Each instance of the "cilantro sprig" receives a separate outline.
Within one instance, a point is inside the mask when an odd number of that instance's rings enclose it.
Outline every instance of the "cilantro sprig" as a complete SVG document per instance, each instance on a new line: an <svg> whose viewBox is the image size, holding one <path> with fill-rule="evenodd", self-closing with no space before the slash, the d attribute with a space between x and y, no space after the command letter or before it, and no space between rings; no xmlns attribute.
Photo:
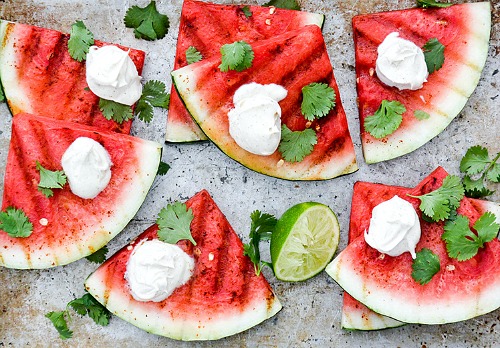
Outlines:
<svg viewBox="0 0 500 348"><path fill-rule="evenodd" d="M253 263L256 275L260 275L263 267L268 266L273 269L271 262L261 261L259 246L260 241L269 241L274 230L277 220L273 215L261 212L257 210L252 212L250 217L251 221L250 234L249 232L250 241L248 244L244 244L244 255L247 255Z"/></svg>
<svg viewBox="0 0 500 348"><path fill-rule="evenodd" d="M123 104L110 100L100 98L99 103L99 107L105 118L109 120L113 120L118 123L122 123L133 118L133 114L132 107L128 105Z"/></svg>
<svg viewBox="0 0 500 348"><path fill-rule="evenodd" d="M160 163L157 171L157 175L163 176L163 175L167 174L167 173L170 169L170 165L165 162L161 161Z"/></svg>
<svg viewBox="0 0 500 348"><path fill-rule="evenodd" d="M440 264L439 257L429 249L423 248L422 250L416 253L416 257L413 261L412 266L412 277L418 284L424 285L428 283L432 278L440 269Z"/></svg>
<svg viewBox="0 0 500 348"><path fill-rule="evenodd" d="M145 122L150 122L153 118L153 107L160 107L168 110L170 99L170 95L166 91L166 87L164 83L160 81L155 80L151 80L146 83L143 88L142 94L136 105L135 113L139 119Z"/></svg>
<svg viewBox="0 0 500 348"><path fill-rule="evenodd" d="M194 46L189 46L185 53L187 63L190 64L195 63L201 60L202 60L203 56L202 55Z"/></svg>
<svg viewBox="0 0 500 348"><path fill-rule="evenodd" d="M272 0L263 5L268 7L271 6L278 8L288 9L293 10L300 10L300 6L296 0Z"/></svg>
<svg viewBox="0 0 500 348"><path fill-rule="evenodd" d="M221 63L218 68L223 72L227 72L229 70L234 70L240 72L251 67L254 57L254 53L252 48L247 42L243 41L237 41L231 44L226 44L221 47L220 51L222 56L221 59Z"/></svg>
<svg viewBox="0 0 500 348"><path fill-rule="evenodd" d="M444 63L445 58L444 53L445 46L440 43L436 38L431 38L423 47L424 54L425 60L429 74L440 69Z"/></svg>
<svg viewBox="0 0 500 348"><path fill-rule="evenodd" d="M406 110L405 106L401 103L397 101L382 100L381 104L374 114L365 118L364 123L364 129L375 138L380 139L390 135L398 129L402 122L402 116Z"/></svg>
<svg viewBox="0 0 500 348"><path fill-rule="evenodd" d="M197 245L191 234L190 225L194 217L192 210L187 208L186 204L178 202L175 203L166 205L168 206L162 209L156 222L159 228L157 232L159 240L167 243L174 244L181 240L186 239L191 241L195 246Z"/></svg>
<svg viewBox="0 0 500 348"><path fill-rule="evenodd" d="M246 5L241 8L241 9L244 14L246 18L250 18L252 15L252 13L250 7L247 5Z"/></svg>
<svg viewBox="0 0 500 348"><path fill-rule="evenodd" d="M90 46L94 45L94 40L93 33L88 30L82 20L78 21L71 25L70 37L68 41L68 50L71 57L76 60L80 62L86 59L86 56L89 51Z"/></svg>
<svg viewBox="0 0 500 348"><path fill-rule="evenodd" d="M52 171L45 168L36 160L36 169L39 170L40 176L40 180L38 186L38 190L44 194L48 198L53 196L53 192L52 189L61 189L66 184L67 180L66 176L64 171Z"/></svg>
<svg viewBox="0 0 500 348"><path fill-rule="evenodd" d="M494 193L487 187L485 182L490 181L494 183L500 183L500 163L497 163L500 158L500 152L496 154L494 158L491 160L487 149L481 146L474 146L469 148L460 163L460 171L466 174L464 177L463 182L465 190L465 194L467 197L480 198L488 196Z"/></svg>
<svg viewBox="0 0 500 348"><path fill-rule="evenodd" d="M417 0L417 5L418 7L427 8L436 7L440 8L444 8L454 5L451 3L444 3L438 2L434 0Z"/></svg>
<svg viewBox="0 0 500 348"><path fill-rule="evenodd" d="M155 1L151 1L150 4L143 8L135 5L129 8L126 13L124 20L125 26L129 28L133 28L136 39L154 40L161 39L167 34L169 27L169 20L167 16L158 12Z"/></svg>
<svg viewBox="0 0 500 348"><path fill-rule="evenodd" d="M474 223L473 228L477 231L477 236L469 227L469 218L459 214L455 219L447 221L444 226L445 231L442 235L442 239L446 242L446 246L448 254L451 258L455 258L459 261L465 261L470 259L478 253L479 248L483 248L485 243L492 241L498 234L500 228L500 224L496 223L496 216L490 212L486 212Z"/></svg>
<svg viewBox="0 0 500 348"><path fill-rule="evenodd" d="M19 237L24 238L28 237L32 234L33 230L33 224L29 220L26 214L22 210L11 207L7 207L5 211L0 212L0 230L4 231L11 237Z"/></svg>
<svg viewBox="0 0 500 348"><path fill-rule="evenodd" d="M281 128L281 140L278 149L285 161L290 162L299 162L312 152L317 142L317 137L316 132L312 129L308 128L302 131L291 131L284 123Z"/></svg>
<svg viewBox="0 0 500 348"><path fill-rule="evenodd" d="M73 333L68 327L68 323L71 319L69 308L72 308L78 315L83 316L88 315L97 324L103 326L107 326L111 317L111 313L100 303L88 293L86 293L80 298L70 301L67 305L65 311L52 311L44 315L49 319L55 327L59 334L61 339L67 339L72 337Z"/></svg>
<svg viewBox="0 0 500 348"><path fill-rule="evenodd" d="M452 211L457 209L461 200L464 196L464 189L461 181L459 177L452 175L447 175L444 179L441 187L424 195L417 196L409 195L411 197L420 199L421 203L419 207L422 212L433 221L445 220L449 218Z"/></svg>
<svg viewBox="0 0 500 348"><path fill-rule="evenodd" d="M107 246L102 247L102 248L87 256L86 257L87 260L93 263L99 264L103 263L106 259L106 254L107 254L109 250L108 250Z"/></svg>
<svg viewBox="0 0 500 348"><path fill-rule="evenodd" d="M325 83L312 83L302 88L303 99L301 105L301 110L306 119L310 121L326 116L335 105L335 99L336 97L335 92L332 87Z"/></svg>

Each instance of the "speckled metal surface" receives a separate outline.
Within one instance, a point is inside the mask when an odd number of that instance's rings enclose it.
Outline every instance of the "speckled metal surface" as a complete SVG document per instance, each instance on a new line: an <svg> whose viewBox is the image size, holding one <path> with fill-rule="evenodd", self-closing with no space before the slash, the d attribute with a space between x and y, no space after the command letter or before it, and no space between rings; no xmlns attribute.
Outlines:
<svg viewBox="0 0 500 348"><path fill-rule="evenodd" d="M338 215L342 231L339 250L345 248L353 183L359 180L409 186L415 185L438 165L443 165L450 173L458 174L458 162L468 147L477 144L485 145L493 152L500 151L498 124L500 105L500 59L500 3L492 0L493 25L488 59L478 87L461 113L443 133L415 152L397 159L373 165L365 164L361 152L355 88L354 53L352 40L351 19L356 14L413 7L414 0L331 0L327 1L299 0L304 10L319 12L326 15L324 34L354 142L360 169L354 174L322 182L293 182L267 177L246 169L227 157L209 142L190 144L164 144L163 160L172 166L168 174L157 178L140 211L125 230L109 243L110 255L153 223L160 208L175 200L185 200L204 187L209 191L242 239L247 240L251 211L258 209L278 216L295 203L313 200L328 204ZM339 325L343 290L324 273L304 283L284 283L275 280L270 272L264 270L266 275L285 307L275 317L249 330L217 342L219 346L280 347L338 346L361 347L480 347L497 346L500 341L500 311L494 312L466 322L435 326L409 325L399 328L373 332L344 332ZM97 266L84 259L66 266L45 270L15 270L0 268L0 346L109 347L211 346L213 342L185 343L149 334L115 317L107 327L96 326L90 318L81 318L75 314L70 325L75 334L71 340L62 341L44 314L54 310L62 310L69 301L83 294L83 281ZM158 9L170 17L171 27L165 39L152 42L135 39L132 30L124 27L123 18L127 9L134 4L145 6L148 0L0 0L0 18L67 31L75 20L82 19L98 39L127 45L148 51L143 75L147 79L159 79L170 85L170 73L173 63L182 0L158 1ZM167 112L156 109L153 123L134 122L133 135L163 143ZM0 108L0 188L2 185L10 133L10 113L3 103ZM491 197L500 202L500 193ZM251 4L265 1L248 0Z"/></svg>

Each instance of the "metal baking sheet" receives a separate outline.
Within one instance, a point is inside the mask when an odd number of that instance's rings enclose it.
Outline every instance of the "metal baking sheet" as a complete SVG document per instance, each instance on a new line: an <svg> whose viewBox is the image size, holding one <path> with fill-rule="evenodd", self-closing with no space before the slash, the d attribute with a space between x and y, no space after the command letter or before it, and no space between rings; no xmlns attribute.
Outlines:
<svg viewBox="0 0 500 348"><path fill-rule="evenodd" d="M356 14L413 7L415 3L410 0L331 0L327 1L299 0L304 10L326 14L324 35L355 145L360 170L353 174L321 182L291 182L265 176L247 169L227 157L209 142L190 144L164 144L162 160L172 165L168 174L157 178L144 204L134 219L108 246L112 254L153 223L159 210L168 203L185 200L204 187L209 191L243 241L247 241L251 212L256 209L279 216L291 205L304 201L317 201L327 204L337 213L341 226L340 251L346 246L353 183L360 180L412 187L440 164L453 174L459 174L459 161L468 147L478 144L488 147L492 153L500 151L498 124L500 105L500 59L500 3L492 0L493 24L488 59L478 86L461 113L444 132L416 151L403 157L374 165L367 165L363 160L360 143L355 87L354 58L351 24L352 17ZM277 281L268 270L263 270L283 305L283 309L273 318L249 330L216 342L218 346L279 347L339 346L360 347L485 347L497 345L500 340L500 311L496 311L466 322L434 326L414 325L374 332L351 332L342 330L340 324L342 289L324 273L303 283L286 283ZM90 318L82 318L74 313L70 326L74 333L73 338L62 342L53 326L43 315L50 311L62 310L69 301L84 294L83 281L97 266L84 259L65 266L44 270L15 270L0 268L0 347L42 346L61 347L109 347L212 346L213 342L185 343L149 334L114 316L107 327L96 326ZM96 38L145 50L147 55L143 77L147 80L154 79L162 80L170 87L170 74L173 64L182 0L157 1L158 10L168 15L171 25L167 37L151 42L135 39L131 29L124 28L123 20L126 10L133 5L146 6L149 0L0 0L0 18L68 32L75 20L83 20ZM153 123L148 124L135 120L132 131L134 135L163 143L167 112L156 109ZM2 188L10 131L11 114L3 103L0 109L0 186ZM263 0L247 0L252 4L263 4ZM220 3L242 3L225 0L214 0ZM496 193L492 198L500 202L500 194Z"/></svg>

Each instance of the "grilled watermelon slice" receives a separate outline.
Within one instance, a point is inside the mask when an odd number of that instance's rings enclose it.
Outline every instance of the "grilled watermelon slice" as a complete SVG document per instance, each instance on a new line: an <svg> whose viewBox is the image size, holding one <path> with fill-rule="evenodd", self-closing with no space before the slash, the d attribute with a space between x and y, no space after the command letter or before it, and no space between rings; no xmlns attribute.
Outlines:
<svg viewBox="0 0 500 348"><path fill-rule="evenodd" d="M69 56L67 43L69 35L54 30L1 20L0 25L0 76L9 108L14 116L20 113L29 113L94 126L99 128L129 134L132 120L119 123L105 118L99 108L99 98L87 88L85 61L79 62ZM125 50L130 50L129 54L141 75L146 53L142 51L116 45ZM107 45L107 43L96 41L95 46Z"/></svg>
<svg viewBox="0 0 500 348"><path fill-rule="evenodd" d="M220 47L224 44L231 43L235 41L244 40L248 42L272 38L276 35L308 25L313 24L323 27L324 15L313 13L275 8L249 5L245 9L251 12L251 16L247 17L243 9L244 5L223 5L191 0L185 0L182 8L174 67L174 71L187 65L186 50L191 46L195 47L205 58L220 56ZM188 142L208 139L192 119L182 102L173 85L167 121L166 140L170 142Z"/></svg>
<svg viewBox="0 0 500 348"><path fill-rule="evenodd" d="M12 238L0 229L0 266L23 269L30 268L46 268L66 264L88 255L100 249L125 227L140 207L156 175L161 153L161 145L124 134L100 130L94 127L27 114L18 114L13 119L11 140L5 175L2 210L11 207L23 210L34 227L31 235L26 238ZM82 136L89 137L99 142L108 152L113 163L111 180L106 188L94 199L83 199L74 195L66 184L62 189L53 189L54 195L48 198L38 191L39 173L36 167L36 161L49 170L61 170L60 160L67 147L77 138Z"/></svg>
<svg viewBox="0 0 500 348"><path fill-rule="evenodd" d="M128 285L124 277L128 260L135 244L145 239L157 239L158 226L154 224L129 245L120 250L89 276L85 283L85 287L93 296L113 313L124 320L152 333L180 340L210 340L222 338L245 330L271 317L281 309L281 305L263 275L256 276L253 264L248 257L243 255L243 244L207 191L202 190L185 203L192 210L194 217L191 223L191 233L197 245L185 240L179 241L177 245L194 258L195 265L192 277L185 285L179 287L166 299L160 302L137 302L130 293Z"/></svg>
<svg viewBox="0 0 500 348"><path fill-rule="evenodd" d="M373 163L388 160L408 153L415 150L443 131L460 112L477 85L487 57L491 22L490 2L455 5L447 8L419 9L411 9L355 16L353 20L357 83L362 144L364 157L367 163ZM379 80L374 72L378 46L390 32L399 32L400 36L413 42L421 48L430 38L436 38L445 46L444 53L445 60L442 68L430 74L427 81L421 89L415 91L407 90L400 91L396 88L386 86ZM389 100L396 100L402 103L406 108L401 125L395 132L382 139L376 139L366 132L363 125L366 117L374 114L384 99ZM430 115L429 119L419 120L414 116L414 110L422 110Z"/></svg>
<svg viewBox="0 0 500 348"><path fill-rule="evenodd" d="M288 32L267 40L256 42L252 44L255 57L250 68L241 72L233 71L221 72L218 67L221 62L219 57L209 58L174 71L172 75L176 87L187 108L206 135L226 154L250 169L275 177L293 180L314 180L327 179L353 172L357 169L354 150L340 96L320 28L314 24L298 30ZM324 82L332 87L336 94L336 105L327 116L313 122L311 128L316 130L318 139L312 153L299 162L292 163L283 161L278 151L269 156L260 156L247 152L236 144L229 133L228 112L233 106L233 95L238 87L249 82L264 84L276 83L288 89L288 96L279 103L282 110L281 122L293 130L305 130L307 121L301 112L302 87L314 82Z"/></svg>
<svg viewBox="0 0 500 348"><path fill-rule="evenodd" d="M381 253L367 245L362 234L368 227L373 207L385 200L390 198L398 191L405 191L400 188L386 188L381 185L358 184L355 188L356 201L351 218L351 228L357 230L356 234L360 236L354 240L325 269L350 295L378 313L403 322L429 324L440 324L465 320L494 310L500 307L500 300L496 294L500 285L500 271L497 266L500 259L500 242L497 238L486 244L475 257L467 261L458 261L448 257L445 244L441 239L443 231L443 223L428 223L421 219L422 237L416 249L429 248L440 257L441 269L427 285L420 285L411 278L412 260L408 253L395 257L381 257ZM491 211L499 218L500 204L473 199L463 198L458 213L469 217L472 223L486 211ZM434 190L441 185L443 179L447 174L443 168L439 168L409 193L418 195ZM419 200L403 195L399 197L410 201L418 211Z"/></svg>

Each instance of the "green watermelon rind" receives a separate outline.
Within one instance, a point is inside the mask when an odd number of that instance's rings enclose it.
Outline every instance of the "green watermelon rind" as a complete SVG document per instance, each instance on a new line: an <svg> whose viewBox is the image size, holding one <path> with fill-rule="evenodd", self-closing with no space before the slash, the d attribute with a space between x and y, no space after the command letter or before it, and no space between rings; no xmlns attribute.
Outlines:
<svg viewBox="0 0 500 348"><path fill-rule="evenodd" d="M457 6L468 6L471 18L468 29L467 37L460 38L467 43L468 51L462 54L461 70L457 72L452 81L448 81L448 89L446 93L436 97L435 101L426 111L431 116L427 119L419 121L419 130L412 129L407 131L403 130L397 131L382 141L369 138L363 140L363 153L366 163L370 164L393 159L413 151L419 148L442 132L462 110L478 84L488 55L489 42L491 27L491 6L489 2L481 2L479 3L470 3Z"/></svg>
<svg viewBox="0 0 500 348"><path fill-rule="evenodd" d="M500 307L500 298L497 293L500 288L500 279L498 279L476 297L460 298L452 298L447 301L419 303L409 303L405 300L401 300L388 291L378 288L376 284L367 283L349 266L351 262L345 249L324 270L349 294L375 312L393 319L406 323L431 324L446 324L470 319L494 311ZM472 203L481 214L487 211L494 213L497 218L496 222L500 223L500 204L495 202L471 199Z"/></svg>

